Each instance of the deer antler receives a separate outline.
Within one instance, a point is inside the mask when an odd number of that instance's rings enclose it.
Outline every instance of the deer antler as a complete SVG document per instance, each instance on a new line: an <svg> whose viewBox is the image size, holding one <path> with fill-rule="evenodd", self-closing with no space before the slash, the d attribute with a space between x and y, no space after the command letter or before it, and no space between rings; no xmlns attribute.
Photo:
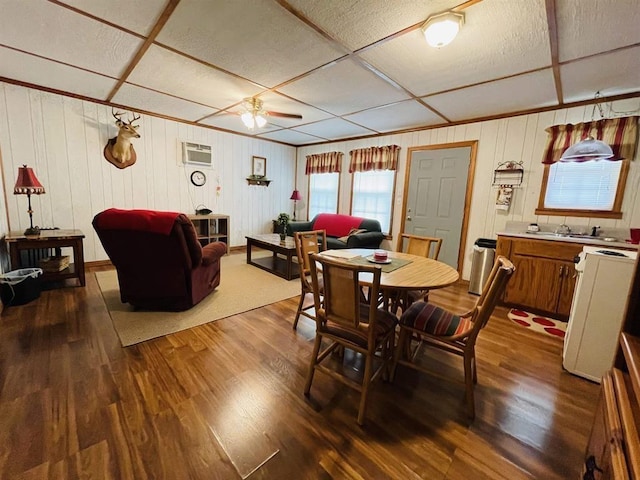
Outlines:
<svg viewBox="0 0 640 480"><path fill-rule="evenodd" d="M140 115L136 116L135 112L133 115L134 118L130 121L127 123L130 125L132 125L133 122L140 119L141 117ZM137 128L140 126L135 126L133 127Z"/></svg>
<svg viewBox="0 0 640 480"><path fill-rule="evenodd" d="M119 123L123 123L122 119L120 118L123 114L124 116L124 112L114 112L113 106L112 108L112 114L116 119L116 123L121 122Z"/></svg>

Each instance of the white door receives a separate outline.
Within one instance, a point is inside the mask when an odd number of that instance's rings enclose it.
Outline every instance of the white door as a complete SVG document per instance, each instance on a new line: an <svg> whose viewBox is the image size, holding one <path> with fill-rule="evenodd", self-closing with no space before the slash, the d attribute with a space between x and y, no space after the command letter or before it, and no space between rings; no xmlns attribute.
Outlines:
<svg viewBox="0 0 640 480"><path fill-rule="evenodd" d="M403 233L443 238L443 244L438 259L457 269L463 225L468 175L471 158L471 146L454 148L440 148L425 150L416 150L411 153L410 161L407 198L405 204Z"/></svg>

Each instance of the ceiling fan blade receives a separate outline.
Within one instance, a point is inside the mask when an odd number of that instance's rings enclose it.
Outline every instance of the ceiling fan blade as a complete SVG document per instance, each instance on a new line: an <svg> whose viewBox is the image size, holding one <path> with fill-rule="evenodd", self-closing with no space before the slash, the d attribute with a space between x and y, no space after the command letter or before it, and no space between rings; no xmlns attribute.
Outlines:
<svg viewBox="0 0 640 480"><path fill-rule="evenodd" d="M283 113L281 112L268 111L266 112L269 116L286 118L299 119L303 119L302 115L296 114Z"/></svg>

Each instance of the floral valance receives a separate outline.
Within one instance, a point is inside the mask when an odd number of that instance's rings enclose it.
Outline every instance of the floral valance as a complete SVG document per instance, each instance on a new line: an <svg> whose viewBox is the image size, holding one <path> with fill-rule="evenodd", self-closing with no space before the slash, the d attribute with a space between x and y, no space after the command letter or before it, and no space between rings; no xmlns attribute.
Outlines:
<svg viewBox="0 0 640 480"><path fill-rule="evenodd" d="M334 151L332 152L327 152L319 154L306 155L306 164L305 173L306 175L323 173L341 173L341 165L343 156L343 152Z"/></svg>
<svg viewBox="0 0 640 480"><path fill-rule="evenodd" d="M626 159L633 160L637 143L638 133L638 116L631 116L611 119L604 119L576 124L558 125L549 127L545 130L549 135L542 162L544 164L552 164L558 161L566 149L572 145L591 136L606 143L612 148L614 155L610 160L619 160Z"/></svg>
<svg viewBox="0 0 640 480"><path fill-rule="evenodd" d="M361 172L375 170L396 170L399 156L400 148L398 145L387 145L389 146L363 148L350 151L351 159L350 158L349 172Z"/></svg>

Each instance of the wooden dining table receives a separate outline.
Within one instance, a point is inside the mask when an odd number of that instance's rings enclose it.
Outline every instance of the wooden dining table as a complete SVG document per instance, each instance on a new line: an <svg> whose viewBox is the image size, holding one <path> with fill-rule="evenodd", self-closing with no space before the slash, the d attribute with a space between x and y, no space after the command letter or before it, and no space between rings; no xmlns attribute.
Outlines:
<svg viewBox="0 0 640 480"><path fill-rule="evenodd" d="M455 283L459 280L459 274L457 270L445 263L425 257L399 252L388 251L388 258L394 259L400 259L410 262L390 272L383 271L381 275L380 287L384 290L388 289L405 291L414 290L431 290L446 287ZM349 261L358 256L366 258L372 256L374 251L369 249L342 249L338 250L328 250L321 253L334 259ZM360 278L360 283L364 284L371 283L371 274L364 273ZM377 263L370 262L371 266Z"/></svg>

